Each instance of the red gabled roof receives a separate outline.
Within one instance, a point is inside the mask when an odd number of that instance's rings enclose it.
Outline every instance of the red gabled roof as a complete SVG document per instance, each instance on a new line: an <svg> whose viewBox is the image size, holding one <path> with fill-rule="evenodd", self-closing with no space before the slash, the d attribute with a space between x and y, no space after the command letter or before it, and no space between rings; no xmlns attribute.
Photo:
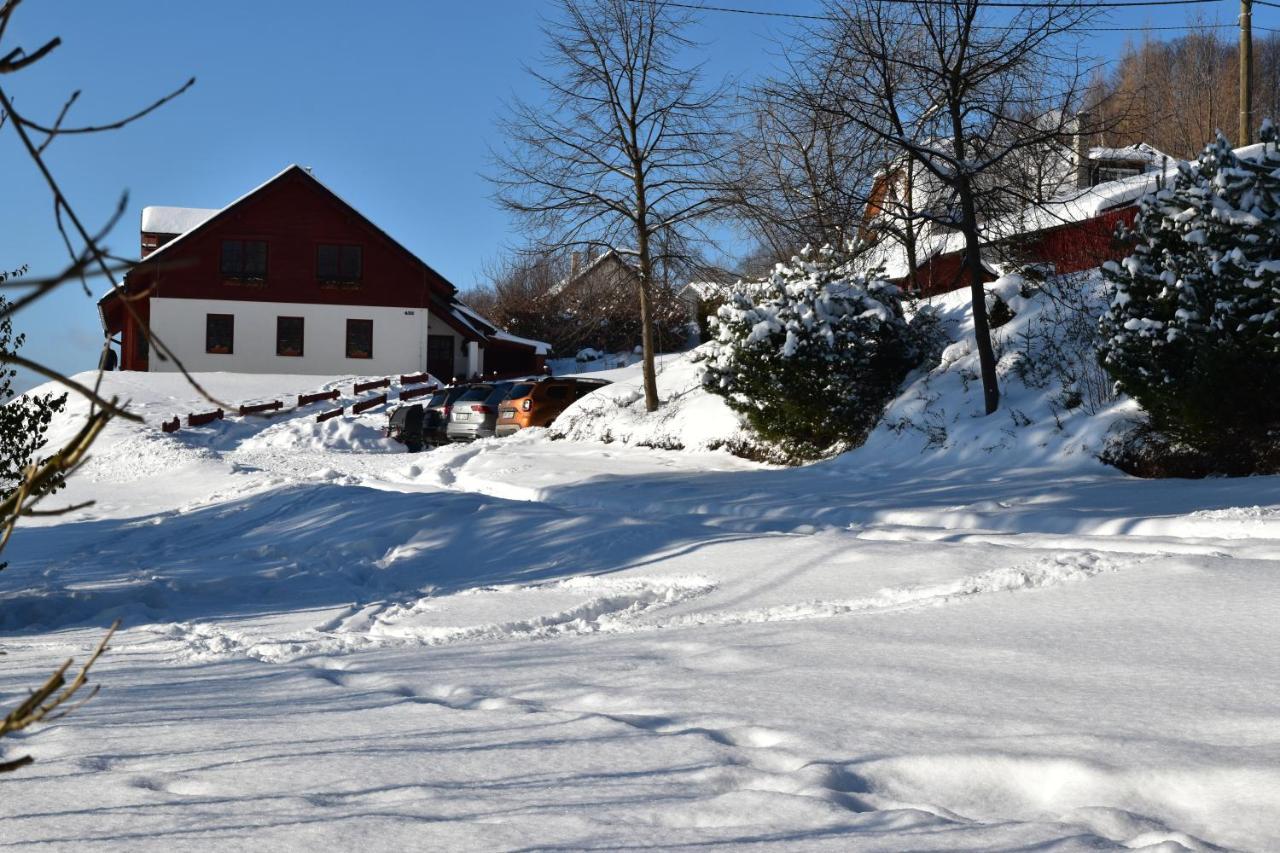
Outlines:
<svg viewBox="0 0 1280 853"><path fill-rule="evenodd" d="M142 268L155 262L186 239L203 231L267 188L291 175L301 175L357 217L415 263L423 267L448 288L451 296L459 291L455 285L318 179L307 169L297 164L291 164L274 176L226 205L192 229L181 234L150 253L146 258L140 260L130 271ZM115 296L116 292L112 289L99 299L99 305Z"/></svg>

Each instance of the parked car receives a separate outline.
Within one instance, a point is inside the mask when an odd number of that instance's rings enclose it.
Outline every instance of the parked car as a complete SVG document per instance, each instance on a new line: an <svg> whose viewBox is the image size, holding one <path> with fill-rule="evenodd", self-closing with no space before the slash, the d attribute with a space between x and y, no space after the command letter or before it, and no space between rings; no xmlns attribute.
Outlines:
<svg viewBox="0 0 1280 853"><path fill-rule="evenodd" d="M422 403L401 405L390 412L386 434L390 438L404 444L410 452L418 452L426 446L447 443L446 425L453 403L469 389L469 385L451 386L435 391L432 396Z"/></svg>
<svg viewBox="0 0 1280 853"><path fill-rule="evenodd" d="M424 404L401 405L390 413L386 434L389 438L405 445L409 452L418 452L422 450L425 442L424 431Z"/></svg>
<svg viewBox="0 0 1280 853"><path fill-rule="evenodd" d="M610 383L605 380L577 378L547 378L534 382L525 382L516 385L499 408L499 413L495 434L500 436L509 435L523 428L549 425L569 405L587 394Z"/></svg>
<svg viewBox="0 0 1280 853"><path fill-rule="evenodd" d="M499 405L516 383L507 382L474 383L454 403L447 422L446 434L449 441L470 441L494 435Z"/></svg>
<svg viewBox="0 0 1280 853"><path fill-rule="evenodd" d="M456 401L470 389L470 383L456 384L436 391L425 404L424 436L426 444L437 445L448 443L447 428L452 408Z"/></svg>

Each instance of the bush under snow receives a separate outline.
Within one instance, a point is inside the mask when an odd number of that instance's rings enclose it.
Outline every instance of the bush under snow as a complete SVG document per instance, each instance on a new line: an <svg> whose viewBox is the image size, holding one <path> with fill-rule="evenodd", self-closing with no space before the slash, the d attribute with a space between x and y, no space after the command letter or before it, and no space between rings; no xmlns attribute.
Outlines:
<svg viewBox="0 0 1280 853"><path fill-rule="evenodd" d="M713 337L703 381L709 391L724 398L730 408L744 415L756 433L788 459L813 459L861 444L908 371L920 361L922 349L902 310L898 287L884 280L853 274L844 258L829 247L816 252L807 250L788 264L779 264L764 282L737 284L712 320Z"/></svg>

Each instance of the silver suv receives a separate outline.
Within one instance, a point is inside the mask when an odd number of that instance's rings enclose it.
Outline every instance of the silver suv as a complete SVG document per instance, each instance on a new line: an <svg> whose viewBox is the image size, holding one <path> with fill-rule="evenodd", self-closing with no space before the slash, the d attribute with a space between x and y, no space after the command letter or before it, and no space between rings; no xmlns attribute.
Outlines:
<svg viewBox="0 0 1280 853"><path fill-rule="evenodd" d="M478 383L471 385L466 392L453 403L446 429L447 438L451 441L470 441L495 435L499 404L517 383L509 382Z"/></svg>

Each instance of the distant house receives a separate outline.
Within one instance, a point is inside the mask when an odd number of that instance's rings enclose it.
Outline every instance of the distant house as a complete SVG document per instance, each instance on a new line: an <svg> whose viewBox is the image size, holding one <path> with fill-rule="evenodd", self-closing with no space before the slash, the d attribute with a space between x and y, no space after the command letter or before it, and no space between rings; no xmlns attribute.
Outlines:
<svg viewBox="0 0 1280 853"><path fill-rule="evenodd" d="M1028 164L1045 200L980 223L990 252L984 252L985 280L995 279L999 262L1038 263L1052 268L1059 274L1093 268L1126 255L1129 248L1115 237L1118 224L1133 224L1139 199L1158 188L1175 168L1176 160L1143 143L1123 148L1089 147L1079 138L1074 149L1056 149ZM886 276L927 296L969 286L964 270L964 242L961 233L931 223L917 229L916 266L912 275L902 241L889 235L893 228L878 229L877 222L904 208L909 197L912 210L942 211L948 203L947 191L918 167L913 170L896 170L878 177L863 225L863 237L880 235L880 244L864 258L865 265L882 267Z"/></svg>
<svg viewBox="0 0 1280 853"><path fill-rule="evenodd" d="M174 371L178 366L152 350L143 331L144 323L190 370L255 373L386 374L426 370L440 378L541 372L548 347L544 343L511 336L458 301L454 285L327 188L306 169L294 164L221 209L149 207L142 212L141 261L128 272L120 290L107 293L98 302L103 327L109 336L120 336L122 370Z"/></svg>
<svg viewBox="0 0 1280 853"><path fill-rule="evenodd" d="M639 285L639 270L616 249L609 248L597 254L590 262L584 263L582 253L576 252L572 254L570 271L566 277L550 288L549 295L554 296L572 295L591 301L598 301L592 296L598 294L612 296L619 293L631 295Z"/></svg>
<svg viewBox="0 0 1280 853"><path fill-rule="evenodd" d="M588 347L604 352L629 351L641 342L639 290L640 272L626 252L608 247L587 262L580 253L573 253L569 273L548 289L543 299L563 319L565 330L557 344L558 350L569 352ZM675 298L674 289L667 281L655 279L651 293L656 345L661 352L684 348L688 344L686 305Z"/></svg>

